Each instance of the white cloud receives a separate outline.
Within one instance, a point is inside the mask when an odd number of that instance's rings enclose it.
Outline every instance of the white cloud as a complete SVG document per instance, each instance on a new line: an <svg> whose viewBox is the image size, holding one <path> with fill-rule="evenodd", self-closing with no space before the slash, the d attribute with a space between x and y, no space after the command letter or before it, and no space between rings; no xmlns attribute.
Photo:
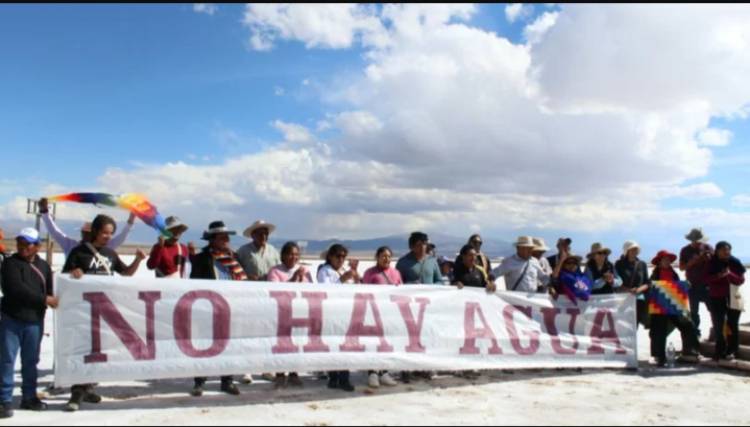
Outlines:
<svg viewBox="0 0 750 427"><path fill-rule="evenodd" d="M218 9L218 7L216 4L208 3L194 3L193 6L193 10L198 13L204 13L209 15L213 15Z"/></svg>
<svg viewBox="0 0 750 427"><path fill-rule="evenodd" d="M282 96L285 94L285 90L284 88L279 86L275 86L274 89L274 95L277 96Z"/></svg>
<svg viewBox="0 0 750 427"><path fill-rule="evenodd" d="M729 145L733 134L730 130L722 129L709 128L699 132L697 139L702 146L713 147L720 147Z"/></svg>
<svg viewBox="0 0 750 427"><path fill-rule="evenodd" d="M750 208L750 194L738 194L734 196L733 195L731 202L734 207L743 208Z"/></svg>
<svg viewBox="0 0 750 427"><path fill-rule="evenodd" d="M558 12L546 12L541 15L532 23L526 26L523 31L524 37L529 44L538 44L547 32L555 23L558 16Z"/></svg>
<svg viewBox="0 0 750 427"><path fill-rule="evenodd" d="M513 23L520 19L525 19L533 13L533 5L520 3L510 3L505 8L505 15L508 22Z"/></svg>
<svg viewBox="0 0 750 427"><path fill-rule="evenodd" d="M664 198L677 197L692 200L702 200L722 197L724 193L719 186L714 183L707 182L683 187L669 188L668 192L664 194Z"/></svg>
<svg viewBox="0 0 750 427"><path fill-rule="evenodd" d="M282 133L285 141L293 143L305 143L314 141L314 137L306 127L295 123L287 123L280 120L276 120L271 125Z"/></svg>

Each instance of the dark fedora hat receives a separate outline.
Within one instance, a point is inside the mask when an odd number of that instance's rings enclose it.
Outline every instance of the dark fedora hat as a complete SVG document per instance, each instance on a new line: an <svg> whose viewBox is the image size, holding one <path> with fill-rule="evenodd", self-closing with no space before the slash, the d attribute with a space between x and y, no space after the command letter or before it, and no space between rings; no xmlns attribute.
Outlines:
<svg viewBox="0 0 750 427"><path fill-rule="evenodd" d="M233 230L229 230L225 225L223 221L214 221L209 225L208 230L204 231L202 239L205 240L210 240L212 236L220 234L234 235L238 234Z"/></svg>

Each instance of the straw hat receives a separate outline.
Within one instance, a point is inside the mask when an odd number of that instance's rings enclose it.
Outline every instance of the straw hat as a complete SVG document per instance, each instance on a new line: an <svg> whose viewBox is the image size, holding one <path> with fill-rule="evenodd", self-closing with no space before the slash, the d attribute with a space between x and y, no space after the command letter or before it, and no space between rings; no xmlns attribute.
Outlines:
<svg viewBox="0 0 750 427"><path fill-rule="evenodd" d="M169 216L171 217L166 218L165 222L166 226L166 229L170 231L174 230L175 232L179 232L183 233L188 230L189 227L182 222L178 217L174 216Z"/></svg>
<svg viewBox="0 0 750 427"><path fill-rule="evenodd" d="M528 247L533 248L536 246L532 237L528 236L520 236L522 237L518 237L517 241L512 245L515 247Z"/></svg>
<svg viewBox="0 0 750 427"><path fill-rule="evenodd" d="M592 244L590 253L587 256L587 258L592 258L596 253L601 252L606 252L608 257L610 255L612 251L601 243L597 242L597 243Z"/></svg>
<svg viewBox="0 0 750 427"><path fill-rule="evenodd" d="M534 241L535 246L533 250L536 252L546 252L550 250L550 248L546 246L546 245L545 241L541 238L533 238L533 243Z"/></svg>
<svg viewBox="0 0 750 427"><path fill-rule="evenodd" d="M249 239L252 239L252 235L254 231L264 228L268 229L270 235L276 230L276 226L274 224L268 223L262 220L256 221L243 232L244 236Z"/></svg>

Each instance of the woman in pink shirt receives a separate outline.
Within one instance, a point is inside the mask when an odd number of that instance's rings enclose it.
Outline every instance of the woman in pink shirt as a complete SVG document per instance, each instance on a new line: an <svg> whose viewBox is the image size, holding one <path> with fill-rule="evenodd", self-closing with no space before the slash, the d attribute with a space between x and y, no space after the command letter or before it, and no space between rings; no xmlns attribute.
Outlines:
<svg viewBox="0 0 750 427"><path fill-rule="evenodd" d="M282 263L272 268L269 272L267 281L276 282L312 283L312 278L310 273L305 266L299 264L300 256L300 250L298 245L294 242L288 242L282 247L281 254L281 259ZM286 373L277 373L274 382L274 388L278 389L284 388L288 385L295 387L302 387L303 384L297 372L291 372L287 378Z"/></svg>
<svg viewBox="0 0 750 427"><path fill-rule="evenodd" d="M387 247L380 247L376 253L376 265L366 271L363 277L363 284L384 285L393 285L398 286L403 284L400 272L396 269L391 267L392 253L391 249Z"/></svg>
<svg viewBox="0 0 750 427"><path fill-rule="evenodd" d="M397 269L391 267L392 253L391 249L387 247L380 247L376 253L376 265L365 272L362 282L364 284L400 286L403 282L400 273ZM379 388L381 384L391 387L398 384L387 371L375 372L377 371L368 371L368 385L372 388Z"/></svg>

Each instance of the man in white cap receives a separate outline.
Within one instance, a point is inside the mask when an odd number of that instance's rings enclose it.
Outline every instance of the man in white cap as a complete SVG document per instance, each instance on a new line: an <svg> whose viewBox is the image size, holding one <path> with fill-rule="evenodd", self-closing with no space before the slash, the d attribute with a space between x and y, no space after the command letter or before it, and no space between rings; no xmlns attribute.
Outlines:
<svg viewBox="0 0 750 427"><path fill-rule="evenodd" d="M622 288L637 297L637 321L647 329L650 329L650 319L648 313L648 307L646 295L650 287L651 280L648 271L648 267L646 263L638 258L640 251L640 247L638 243L634 241L626 241L623 246L623 253L621 257L615 264L615 270L622 280Z"/></svg>
<svg viewBox="0 0 750 427"><path fill-rule="evenodd" d="M280 255L277 249L268 242L270 234L275 231L276 226L261 220L254 223L244 231L243 235L253 241L241 247L238 252L239 261L251 281L266 281L268 274L272 268L281 263Z"/></svg>
<svg viewBox="0 0 750 427"><path fill-rule="evenodd" d="M698 339L701 339L700 324L700 318L699 311L701 302L707 305L709 299L708 290L705 280L706 270L713 253L713 248L707 243L709 239L703 232L701 228L694 228L684 237L691 243L681 249L679 260L679 267L681 271L685 271L687 280L690 284L689 295L691 318L693 322Z"/></svg>
<svg viewBox="0 0 750 427"><path fill-rule="evenodd" d="M21 409L36 411L47 410L47 405L37 397L38 363L44 327L44 320L47 308L57 308L58 301L53 292L53 274L49 264L38 256L40 240L38 231L32 228L24 228L16 238L17 252L4 262L1 270L3 299L1 304L2 318L0 322L0 375L1 379L0 396L0 419L13 417L12 396L14 385L14 368L16 359L20 350L23 379Z"/></svg>
<svg viewBox="0 0 750 427"><path fill-rule="evenodd" d="M536 247L532 237L527 236L523 236L518 238L514 245L516 248L516 254L503 260L500 266L493 271L495 277L504 276L505 282L506 290L513 291L531 293L538 292L540 283L545 287L550 283L551 275L544 272L543 268L537 259L532 256L533 249ZM496 290L496 284L492 283L488 286L487 290L491 292Z"/></svg>
<svg viewBox="0 0 750 427"><path fill-rule="evenodd" d="M62 249L67 259L72 250L84 242L89 241L91 234L91 222L84 223L80 230L82 237L78 240L71 238L64 233L50 216L48 208L48 199L42 198L39 202L39 212L46 227L50 235ZM132 212L126 225L120 233L112 238L107 245L108 249L116 250L125 242L134 225L136 217Z"/></svg>

